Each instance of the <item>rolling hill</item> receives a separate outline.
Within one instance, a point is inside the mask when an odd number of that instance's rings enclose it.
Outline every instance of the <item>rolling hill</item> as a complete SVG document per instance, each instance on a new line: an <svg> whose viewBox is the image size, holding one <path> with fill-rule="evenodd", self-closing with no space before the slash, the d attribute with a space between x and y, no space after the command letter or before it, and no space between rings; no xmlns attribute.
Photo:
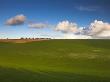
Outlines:
<svg viewBox="0 0 110 82"><path fill-rule="evenodd" d="M110 40L47 40L47 41L24 43L19 44L17 43L13 43L7 42L9 43L1 42L0 43L0 82L110 82Z"/></svg>

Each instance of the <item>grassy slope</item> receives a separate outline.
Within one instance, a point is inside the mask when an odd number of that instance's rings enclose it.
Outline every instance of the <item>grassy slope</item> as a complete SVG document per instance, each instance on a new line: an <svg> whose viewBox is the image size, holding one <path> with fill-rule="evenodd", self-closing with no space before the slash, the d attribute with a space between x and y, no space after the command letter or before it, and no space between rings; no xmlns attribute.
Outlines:
<svg viewBox="0 0 110 82"><path fill-rule="evenodd" d="M23 44L7 43L0 43L0 82L62 82L60 81L65 82L110 82L110 40L49 40L51 41L37 42L27 43Z"/></svg>

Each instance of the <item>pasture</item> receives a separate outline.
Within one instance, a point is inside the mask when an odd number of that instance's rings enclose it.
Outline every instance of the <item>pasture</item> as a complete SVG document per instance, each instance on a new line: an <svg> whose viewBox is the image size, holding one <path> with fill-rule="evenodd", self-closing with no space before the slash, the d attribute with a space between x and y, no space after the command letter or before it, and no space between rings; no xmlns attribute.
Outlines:
<svg viewBox="0 0 110 82"><path fill-rule="evenodd" d="M47 41L43 41L24 43L0 42L0 82L110 82L110 40L45 40Z"/></svg>

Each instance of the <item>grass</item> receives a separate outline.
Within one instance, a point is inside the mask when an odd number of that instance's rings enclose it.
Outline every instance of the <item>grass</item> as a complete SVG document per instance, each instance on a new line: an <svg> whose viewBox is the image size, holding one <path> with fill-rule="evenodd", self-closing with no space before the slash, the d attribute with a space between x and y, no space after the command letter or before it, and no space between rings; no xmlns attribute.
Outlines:
<svg viewBox="0 0 110 82"><path fill-rule="evenodd" d="M13 43L5 43L1 42L0 45L0 82L110 82L110 40L49 40L51 41L34 42L21 44Z"/></svg>

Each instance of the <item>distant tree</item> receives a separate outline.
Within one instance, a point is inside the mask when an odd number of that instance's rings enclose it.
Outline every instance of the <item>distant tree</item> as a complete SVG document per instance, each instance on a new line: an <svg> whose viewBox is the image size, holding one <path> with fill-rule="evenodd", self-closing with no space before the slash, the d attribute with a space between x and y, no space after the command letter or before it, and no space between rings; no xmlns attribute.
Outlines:
<svg viewBox="0 0 110 82"><path fill-rule="evenodd" d="M24 39L22 36L20 39Z"/></svg>

